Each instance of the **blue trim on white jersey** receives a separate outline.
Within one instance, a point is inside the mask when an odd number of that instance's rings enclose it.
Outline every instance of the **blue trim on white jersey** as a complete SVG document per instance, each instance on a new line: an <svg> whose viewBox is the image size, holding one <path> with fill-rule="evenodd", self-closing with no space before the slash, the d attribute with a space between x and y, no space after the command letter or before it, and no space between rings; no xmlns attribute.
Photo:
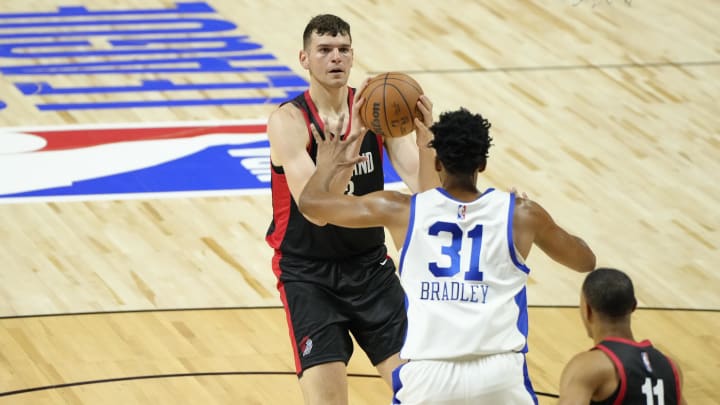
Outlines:
<svg viewBox="0 0 720 405"><path fill-rule="evenodd" d="M404 363L395 368L392 373L392 385L393 393L392 404L402 404L397 398L397 394L403 386L403 384L400 378L400 369L409 363Z"/></svg>
<svg viewBox="0 0 720 405"><path fill-rule="evenodd" d="M406 314L408 313L409 309L409 301L408 296L405 292L404 295L404 306ZM409 327L406 327L404 331L403 340L403 342L401 348L405 346L407 340L407 336Z"/></svg>
<svg viewBox="0 0 720 405"><path fill-rule="evenodd" d="M515 266L527 274L530 274L530 269L523 263L519 261L517 256L515 247L513 239L513 222L515 203L515 194L510 192L510 201L508 213L507 230L507 239L510 256Z"/></svg>
<svg viewBox="0 0 720 405"><path fill-rule="evenodd" d="M527 353L528 349L527 338L528 340L528 314L527 310L528 306L527 303L526 286L524 286L522 290L516 295L514 299L517 306L519 310L517 324L518 331L525 337L525 345L521 351L523 353Z"/></svg>
<svg viewBox="0 0 720 405"><path fill-rule="evenodd" d="M417 194L411 195L410 206L410 210L408 222L408 227L406 231L405 242L404 240L403 246L400 252L400 259L398 267L398 275L401 275L404 266L404 262L405 255L408 249L412 236L412 232L414 227L416 207L416 200ZM404 303L406 314L409 309L409 300L407 294L405 294ZM408 328L405 328L405 333L403 337L403 347L407 339Z"/></svg>
<svg viewBox="0 0 720 405"><path fill-rule="evenodd" d="M538 399L531 382L528 371L527 360L525 356L523 356L524 358L523 370L524 378L524 382L525 386L533 401L535 405L538 405Z"/></svg>
<svg viewBox="0 0 720 405"><path fill-rule="evenodd" d="M434 190L436 190L449 199L456 202L463 204L468 204L478 200L487 194L495 190L494 188L489 188L484 191L478 198L473 201L467 202L458 200L451 195L448 191L441 187L438 187Z"/></svg>
<svg viewBox="0 0 720 405"><path fill-rule="evenodd" d="M398 268L398 274L402 274L403 267L404 263L404 258L411 240L414 226L415 219L416 201L417 194L411 195L410 206L410 210L407 229L405 238L400 255L400 262Z"/></svg>

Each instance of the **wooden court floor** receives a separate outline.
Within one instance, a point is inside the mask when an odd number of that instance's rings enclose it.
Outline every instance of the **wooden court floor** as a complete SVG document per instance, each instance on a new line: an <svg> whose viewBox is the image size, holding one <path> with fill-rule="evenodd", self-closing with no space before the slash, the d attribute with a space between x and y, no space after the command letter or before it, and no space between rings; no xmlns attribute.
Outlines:
<svg viewBox="0 0 720 405"><path fill-rule="evenodd" d="M205 0L217 14L236 25L235 34L248 36L299 76L306 77L297 61L302 29L311 16L329 11L351 22L356 57L351 85L379 71L405 71L414 76L435 104L435 114L462 106L481 113L493 123L494 146L480 187L519 188L543 205L563 227L583 237L597 253L599 265L622 268L633 277L641 307L634 318L637 339L647 338L676 357L684 370L686 394L690 404L718 404L714 390L720 370L720 276L713 266L720 261L720 36L720 4L713 0L687 2L635 0L628 7L622 2L555 0L409 2ZM229 192L206 196L155 195L151 197L15 200L0 198L0 404L300 404L285 322L270 266L271 252L263 240L272 213L268 192L243 196ZM37 106L59 103L122 103L134 100L222 99L240 92L232 89L95 94L23 94L17 83L48 82L55 88L117 86L157 79L192 84L266 80L254 73L162 74L136 73L15 75L11 67L101 61L107 57L23 57L17 42L32 42L31 17L8 17L13 14L50 13L61 7L85 7L90 10L158 9L174 7L173 1L35 0L27 2L0 2L0 184L32 182L49 175L42 164L26 172L12 171L10 163L17 157L8 140L18 127L97 125L265 119L277 103L49 110ZM575 353L590 347L576 309L581 277L550 262L540 251L530 254L530 376L543 404L553 404L562 365ZM389 393L362 353L356 352L349 367L351 404L388 404ZM275 88L242 91L264 100L282 95ZM111 34L91 40L92 48L111 52ZM70 34L48 42L72 39ZM35 50L52 53L54 46Z"/></svg>

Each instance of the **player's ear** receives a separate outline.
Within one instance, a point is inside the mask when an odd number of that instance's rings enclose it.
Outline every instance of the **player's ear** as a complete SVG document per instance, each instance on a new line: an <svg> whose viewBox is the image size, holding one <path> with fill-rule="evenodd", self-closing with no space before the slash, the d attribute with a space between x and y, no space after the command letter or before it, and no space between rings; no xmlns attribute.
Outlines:
<svg viewBox="0 0 720 405"><path fill-rule="evenodd" d="M308 56L304 49L299 51L299 60L302 67L307 70L309 69L309 65Z"/></svg>
<svg viewBox="0 0 720 405"><path fill-rule="evenodd" d="M587 303L583 296L581 296L581 299L579 307L581 314L582 318L586 321L589 321L592 315L592 311L591 307Z"/></svg>

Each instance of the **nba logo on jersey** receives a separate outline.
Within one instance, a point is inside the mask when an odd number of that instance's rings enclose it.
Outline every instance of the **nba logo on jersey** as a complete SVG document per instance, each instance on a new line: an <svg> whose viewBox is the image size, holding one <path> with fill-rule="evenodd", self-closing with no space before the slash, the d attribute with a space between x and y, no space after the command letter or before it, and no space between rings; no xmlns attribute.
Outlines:
<svg viewBox="0 0 720 405"><path fill-rule="evenodd" d="M647 352L641 352L641 355L643 363L646 369L649 373L652 373L653 372L651 364L649 360L649 357Z"/></svg>
<svg viewBox="0 0 720 405"><path fill-rule="evenodd" d="M467 209L466 205L461 205L458 205L457 218L460 219L465 219L466 213L466 209Z"/></svg>

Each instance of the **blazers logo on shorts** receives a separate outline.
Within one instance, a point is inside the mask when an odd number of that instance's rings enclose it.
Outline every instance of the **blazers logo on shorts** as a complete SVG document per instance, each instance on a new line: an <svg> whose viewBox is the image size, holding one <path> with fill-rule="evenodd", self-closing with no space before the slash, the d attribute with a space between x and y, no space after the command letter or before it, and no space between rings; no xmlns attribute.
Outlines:
<svg viewBox="0 0 720 405"><path fill-rule="evenodd" d="M313 344L312 340L307 336L306 336L301 340L300 345L300 350L302 353L303 357L304 357L310 354L312 350Z"/></svg>

